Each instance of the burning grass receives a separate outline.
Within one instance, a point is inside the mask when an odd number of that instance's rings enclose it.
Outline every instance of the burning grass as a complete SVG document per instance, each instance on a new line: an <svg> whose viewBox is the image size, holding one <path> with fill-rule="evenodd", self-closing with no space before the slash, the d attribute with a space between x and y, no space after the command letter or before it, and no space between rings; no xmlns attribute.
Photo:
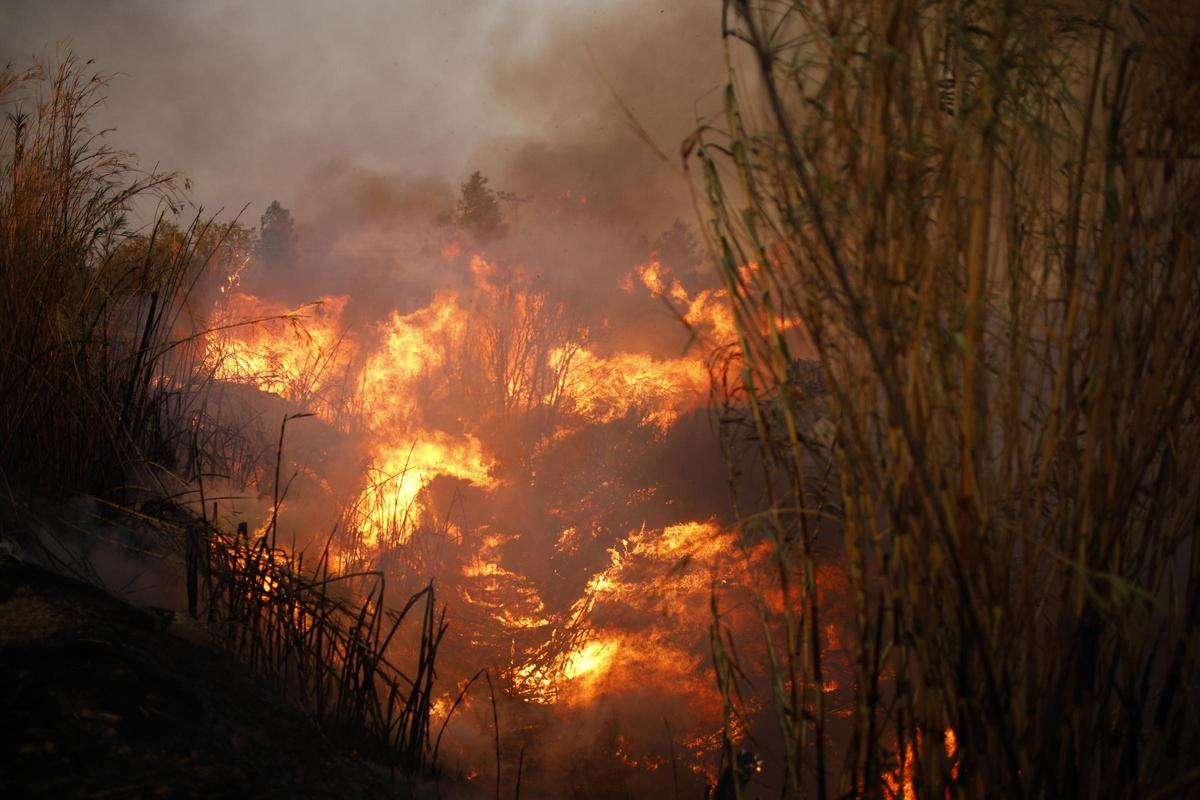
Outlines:
<svg viewBox="0 0 1200 800"><path fill-rule="evenodd" d="M183 230L170 223L181 182L175 175L139 172L129 155L110 148L86 126L88 113L101 98L105 80L68 57L56 68L0 72L0 100L32 102L32 113L15 105L0 127L0 353L0 480L16 509L24 490L96 493L112 519L135 517L167 537L166 552L183 551L189 611L205 619L218 640L274 684L280 695L315 716L346 746L412 774L432 767L431 707L437 652L447 625L430 583L395 610L386 605L383 573L333 574L328 547L308 573L301 554L277 547L275 514L262 534L225 533L213 518L197 517L175 504L190 501L204 515L214 484L228 485L263 471L264 454L239 427L245 420L222 422L214 388L252 373L269 390L307 407L342 408L330 396L305 393L335 383L330 376L343 363L340 339L315 337L297 321L308 309L267 308L252 316L223 302L224 316L210 316L214 289L224 294L250 257L242 228L195 220ZM305 339L304 345L265 354L253 345L277 326ZM154 225L144 234L131 230L126 216L147 199L161 207ZM234 329L243 329L242 347L214 353L213 346ZM390 660L397 653L414 656L411 668L401 670ZM275 512L282 501L277 467Z"/></svg>
<svg viewBox="0 0 1200 800"><path fill-rule="evenodd" d="M660 718L645 735L625 734L609 757L618 779L648 791L663 785L669 760L660 750L670 743L682 786L701 791L719 742L716 694L704 676L705 628L712 566L734 535L714 518L712 495L690 502L704 509L699 522L684 504L696 491L686 477L701 465L669 463L681 443L708 431L701 408L708 393L707 347L693 347L675 358L611 348L588 331L565 300L527 268L501 264L460 249L452 255L467 287L435 292L426 306L348 331L334 316L313 317L314 325L335 335L299 336L289 328L220 331L210 352L302 352L277 359L255 358L252 363L304 366L317 360L321 340L337 341L355 356L335 380L358 389L345 397L343 410L309 406L328 424L340 419L363 470L356 487L343 495L338 532L328 545L332 562L349 571L382 571L393 584L435 575L455 626L441 654L447 674L464 676L487 664L500 692L499 711L508 720L502 769L506 784L517 782L513 760L526 765L524 792L549 797L579 754L600 745L585 738L620 719L644 717L652 707L669 716L678 733L664 740ZM720 292L708 291L688 305L694 330L707 340L721 337ZM478 764L482 755L460 723L445 743L457 760ZM228 376L274 394L293 382L269 370L259 378L252 370ZM478 684L460 705L477 728L487 732L494 723L478 713ZM721 466L714 449L705 462L718 474ZM439 707L455 703L452 693L438 697ZM305 396L326 397L319 382ZM654 696L654 687L670 686L667 698ZM573 790L589 796L600 790L582 785ZM256 316L272 308L268 300L250 313ZM671 278L657 263L654 274Z"/></svg>
<svg viewBox="0 0 1200 800"><path fill-rule="evenodd" d="M645 792L713 779L746 740L763 751L772 792L792 796L1094 795L1115 785L1138 797L1195 783L1185 756L1197 746L1195 689L1198 581L1196 377L1200 296L1195 267L1195 91L1194 20L1162 7L864 2L836 6L729 2L725 131L706 128L684 145L689 164L698 164L723 286L690 290L655 256L628 272L621 287L666 303L688 330L690 348L673 355L626 335L619 348L604 341L605 315L589 316L533 268L437 241L443 280L420 309L396 302L371 322L350 319L354 296L298 307L238 291L237 278L251 258L235 225L129 232L122 217L139 196L174 202L172 176L142 175L88 134L82 119L103 83L64 64L31 115L6 119L1 204L6 315L0 319L0 474L7 480L131 494L130 485L188 499L201 518L180 522L191 611L209 619L224 643L356 749L411 770L434 766L444 723L457 708L478 725L446 750L496 761L495 785L587 797ZM320 497L289 496L280 441L273 464L229 416L225 391L234 386L323 420L328 436L313 445L352 477L296 466ZM699 447L686 443L709 398L719 412L738 521L720 519ZM322 542L315 565L277 541L283 515L319 504L340 523L328 540L306 519L299 539ZM257 532L226 533L209 501L227 488L226 515L263 512ZM411 597L399 610L387 609L385 583ZM6 71L0 90L42 85ZM434 689L435 659L459 678ZM216 290L200 277L224 258ZM462 637L447 636L446 613L461 621Z"/></svg>
<svg viewBox="0 0 1200 800"><path fill-rule="evenodd" d="M223 644L267 678L284 697L316 716L341 743L382 764L399 766L414 773L433 766L430 718L437 652L446 630L444 606L439 613L432 583L394 610L386 605L386 578L381 571L331 575L328 548L306 574L302 556L279 549L266 532L252 540L244 527L231 535L209 527L204 532L206 559L196 566L206 588L200 611ZM415 654L411 668L403 671L389 660L389 649ZM419 618L415 639L401 631L411 612Z"/></svg>

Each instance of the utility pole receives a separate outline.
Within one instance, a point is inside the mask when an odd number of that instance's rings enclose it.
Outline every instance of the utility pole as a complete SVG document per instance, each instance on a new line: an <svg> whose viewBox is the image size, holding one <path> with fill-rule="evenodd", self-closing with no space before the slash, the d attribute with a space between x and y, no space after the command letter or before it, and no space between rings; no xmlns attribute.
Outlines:
<svg viewBox="0 0 1200 800"><path fill-rule="evenodd" d="M519 204L532 202L533 198L530 196L521 197L515 193L506 191L497 191L495 196L499 199L510 203L513 219L513 233L516 234L519 227Z"/></svg>

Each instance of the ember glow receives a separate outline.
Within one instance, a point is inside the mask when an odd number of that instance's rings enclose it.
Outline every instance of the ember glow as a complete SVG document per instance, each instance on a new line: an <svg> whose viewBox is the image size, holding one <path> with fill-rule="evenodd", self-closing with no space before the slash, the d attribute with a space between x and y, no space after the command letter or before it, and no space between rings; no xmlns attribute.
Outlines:
<svg viewBox="0 0 1200 800"><path fill-rule="evenodd" d="M883 786L888 800L914 800L918 799L917 751L920 746L920 736L916 745L908 743L904 750L903 763L895 772L884 775ZM950 764L949 775L951 781L958 778L958 764L953 762L958 749L956 735L952 728L946 728L943 736L945 760ZM949 798L951 793L948 788L946 793Z"/></svg>

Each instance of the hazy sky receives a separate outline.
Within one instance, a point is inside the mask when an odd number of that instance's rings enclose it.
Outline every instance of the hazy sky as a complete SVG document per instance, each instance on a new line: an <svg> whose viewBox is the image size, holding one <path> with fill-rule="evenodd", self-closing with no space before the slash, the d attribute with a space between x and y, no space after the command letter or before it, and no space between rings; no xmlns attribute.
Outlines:
<svg viewBox="0 0 1200 800"><path fill-rule="evenodd" d="M643 152L630 156L630 146L640 148L606 87L607 79L670 155L695 124L697 104L720 82L719 0L639 2L428 0L257 1L205 0L5 0L0 5L0 59L21 67L69 48L115 78L97 123L117 128L110 141L137 153L143 164L181 170L195 182L194 197L208 208L236 209L251 201L251 221L271 198L294 205L323 171L332 163L397 180L430 176L456 183L475 167L492 176L494 185L522 192L567 188L596 192L630 192L629 182L645 181L645 193L671 194L669 171Z"/></svg>

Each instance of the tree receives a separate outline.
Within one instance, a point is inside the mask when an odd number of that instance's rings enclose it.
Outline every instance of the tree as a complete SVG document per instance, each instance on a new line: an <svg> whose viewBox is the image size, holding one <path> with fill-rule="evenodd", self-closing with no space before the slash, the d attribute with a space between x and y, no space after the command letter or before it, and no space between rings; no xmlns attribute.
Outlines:
<svg viewBox="0 0 1200 800"><path fill-rule="evenodd" d="M659 261L677 274L691 273L702 265L702 252L698 238L692 226L677 217L671 226L657 237L651 247L658 255Z"/></svg>
<svg viewBox="0 0 1200 800"><path fill-rule="evenodd" d="M496 238L503 233L503 217L494 192L487 187L488 179L477 170L461 185L461 193L455 214L455 222L480 240Z"/></svg>
<svg viewBox="0 0 1200 800"><path fill-rule="evenodd" d="M282 206L278 200L273 200L261 217L257 253L268 267L276 267L290 260L294 253L295 241L294 223L290 211Z"/></svg>

